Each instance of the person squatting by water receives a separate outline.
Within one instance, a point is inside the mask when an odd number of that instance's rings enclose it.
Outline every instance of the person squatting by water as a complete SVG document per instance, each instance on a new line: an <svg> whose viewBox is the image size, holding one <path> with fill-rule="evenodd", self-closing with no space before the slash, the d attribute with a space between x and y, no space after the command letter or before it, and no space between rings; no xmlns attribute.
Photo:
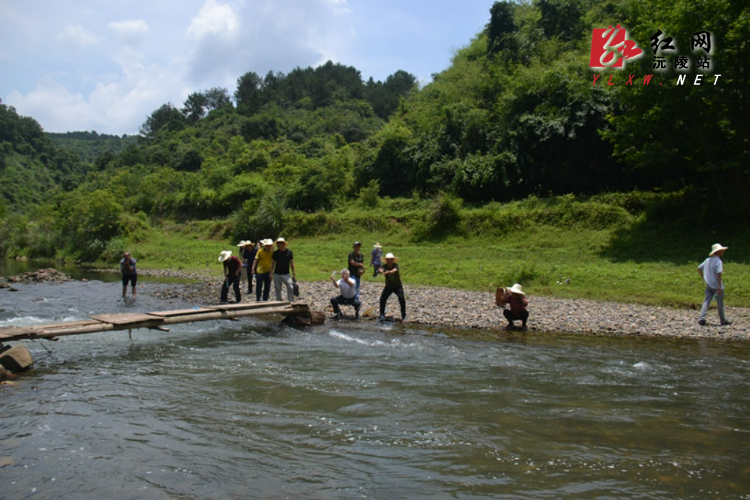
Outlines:
<svg viewBox="0 0 750 500"><path fill-rule="evenodd" d="M136 297L137 274L136 265L136 259L132 258L129 252L123 252L123 258L120 262L120 268L122 275L122 279L123 289L122 294L123 298L126 296L127 286L130 282L132 290L132 298Z"/></svg>
<svg viewBox="0 0 750 500"><path fill-rule="evenodd" d="M341 292L338 296L330 299L331 304L335 315L335 319L341 319L342 315L341 312L340 305L352 305L355 310L355 319L359 318L360 303L356 291L356 282L352 279L348 269L343 269L341 272L341 278L337 282L332 275L330 278L336 288L339 288Z"/></svg>
<svg viewBox="0 0 750 500"><path fill-rule="evenodd" d="M702 326L706 326L706 318L709 306L714 297L716 298L720 323L722 326L732 324L725 318L724 302L723 262L721 258L728 248L717 243L713 245L708 258L707 258L698 266L697 271L706 284L704 300L700 313L698 323Z"/></svg>
<svg viewBox="0 0 750 500"><path fill-rule="evenodd" d="M380 243L376 243L372 246L374 247L371 253L371 264L373 267L373 278L378 277L379 269L382 265L382 247Z"/></svg>
<svg viewBox="0 0 750 500"><path fill-rule="evenodd" d="M514 321L520 320L522 324L521 328L526 329L529 312L527 309L529 302L525 295L520 284L516 283L509 289L501 288L496 296L496 304L503 308L503 314L509 324L505 328L509 330L514 327ZM506 309L504 305L510 305L510 309Z"/></svg>
<svg viewBox="0 0 750 500"><path fill-rule="evenodd" d="M380 297L380 306L379 321L385 320L385 314L387 299L394 293L397 295L400 307L402 322L406 317L406 307L404 291L400 277L399 267L396 258L392 253L388 253L385 257L386 264L378 270L385 276L385 287Z"/></svg>
<svg viewBox="0 0 750 500"><path fill-rule="evenodd" d="M353 251L348 256L348 260L347 267L352 278L356 284L356 295L358 302L360 299L360 276L365 273L364 257L361 253L361 243L357 241L353 246Z"/></svg>
<svg viewBox="0 0 750 500"><path fill-rule="evenodd" d="M227 303L229 288L232 287L234 291L236 302L240 303L241 299L240 286L240 281L242 264L240 259L232 255L232 251L221 251L218 261L223 262L223 268L224 280L222 285L220 301L222 303Z"/></svg>
<svg viewBox="0 0 750 500"><path fill-rule="evenodd" d="M247 294L253 294L253 282L252 265L254 261L257 250L253 241L248 240L236 245L242 247L240 251L242 256L242 280L247 280Z"/></svg>
<svg viewBox="0 0 750 500"><path fill-rule="evenodd" d="M282 283L286 288L287 300L294 303L293 282L296 278L296 274L292 251L286 247L286 241L281 237L276 240L277 250L273 252L272 256L271 275L273 278L276 300L281 301L281 291ZM291 277L289 272L291 267L292 272Z"/></svg>
<svg viewBox="0 0 750 500"><path fill-rule="evenodd" d="M262 246L257 252L253 264L252 272L256 277L256 301L268 301L270 292L271 276L271 272L273 261L273 241L270 239L265 239L260 242Z"/></svg>

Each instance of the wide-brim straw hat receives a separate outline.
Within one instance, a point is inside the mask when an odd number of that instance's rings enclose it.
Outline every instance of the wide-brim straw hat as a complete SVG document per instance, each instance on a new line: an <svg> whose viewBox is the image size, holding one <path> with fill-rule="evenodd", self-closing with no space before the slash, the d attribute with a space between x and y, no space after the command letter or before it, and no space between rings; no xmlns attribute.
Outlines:
<svg viewBox="0 0 750 500"><path fill-rule="evenodd" d="M509 292L514 293L522 295L527 295L522 291L522 287L520 284L516 283L507 291L511 291Z"/></svg>
<svg viewBox="0 0 750 500"><path fill-rule="evenodd" d="M284 238L280 237L276 240L276 243L286 243L286 240Z"/></svg>
<svg viewBox="0 0 750 500"><path fill-rule="evenodd" d="M239 247L243 247L250 243L242 239L242 241L235 246Z"/></svg>
<svg viewBox="0 0 750 500"><path fill-rule="evenodd" d="M712 250L709 256L714 256L717 252L728 249L728 247L725 247L718 243L712 245Z"/></svg>
<svg viewBox="0 0 750 500"><path fill-rule="evenodd" d="M387 253L385 257L386 260L391 259L395 260L394 261L394 262L398 262L398 257L395 257L393 253Z"/></svg>
<svg viewBox="0 0 750 500"><path fill-rule="evenodd" d="M230 258L232 254L232 251L230 250L226 250L228 251L222 251L220 254L219 259L218 257L219 262L223 262Z"/></svg>
<svg viewBox="0 0 750 500"><path fill-rule="evenodd" d="M261 242L263 246L272 246L273 244L273 240L271 239L265 239L261 241Z"/></svg>
<svg viewBox="0 0 750 500"><path fill-rule="evenodd" d="M378 248L378 249L382 248L381 244L378 242L373 245L374 248Z"/></svg>

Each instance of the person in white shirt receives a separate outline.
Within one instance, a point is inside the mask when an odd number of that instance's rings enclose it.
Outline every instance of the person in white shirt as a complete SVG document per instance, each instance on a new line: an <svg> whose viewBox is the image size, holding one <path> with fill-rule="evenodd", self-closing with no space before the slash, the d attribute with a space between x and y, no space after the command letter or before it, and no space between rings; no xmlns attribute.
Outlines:
<svg viewBox="0 0 750 500"><path fill-rule="evenodd" d="M343 269L341 272L341 279L337 281L332 275L330 278L336 288L339 288L341 292L339 296L331 298L330 302L333 308L335 315L335 319L340 319L342 316L340 308L340 305L350 305L354 306L355 312L355 319L359 318L360 303L357 297L357 289L355 280L351 278L351 275L348 269Z"/></svg>
<svg viewBox="0 0 750 500"><path fill-rule="evenodd" d="M732 324L725 318L724 303L724 283L722 278L723 272L723 263L721 258L728 247L723 247L721 244L717 243L712 246L712 250L708 257L698 266L697 271L706 284L704 301L701 310L698 322L701 326L706 326L706 317L709 306L714 297L716 298L720 323L722 326Z"/></svg>

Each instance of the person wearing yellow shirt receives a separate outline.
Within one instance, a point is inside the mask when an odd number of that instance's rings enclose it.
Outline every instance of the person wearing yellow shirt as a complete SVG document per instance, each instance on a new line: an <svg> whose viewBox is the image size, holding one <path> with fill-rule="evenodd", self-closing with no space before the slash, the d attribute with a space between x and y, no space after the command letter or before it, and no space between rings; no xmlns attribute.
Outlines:
<svg viewBox="0 0 750 500"><path fill-rule="evenodd" d="M256 254L253 264L252 272L256 277L256 301L261 301L261 296L263 301L268 301L270 292L271 274L273 259L273 241L270 239L265 239L261 241L262 247Z"/></svg>

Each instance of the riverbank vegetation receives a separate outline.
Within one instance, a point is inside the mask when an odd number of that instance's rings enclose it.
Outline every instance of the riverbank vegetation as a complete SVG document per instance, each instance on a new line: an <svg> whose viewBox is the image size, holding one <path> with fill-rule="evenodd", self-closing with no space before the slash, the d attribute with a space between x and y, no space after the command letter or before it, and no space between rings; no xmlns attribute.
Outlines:
<svg viewBox="0 0 750 500"><path fill-rule="evenodd" d="M282 236L293 241L302 279L319 279L342 267L352 241L379 242L402 257L409 282L474 289L519 282L540 294L690 306L701 297L695 266L717 240L731 247L727 255L728 304L750 306L748 252L750 130L746 118L750 80L747 71L750 6L734 0L652 1L537 0L525 3L495 2L477 36L456 53L449 68L421 85L408 71L398 70L383 81L365 80L356 68L335 63L262 76L250 71L238 77L235 90L216 88L192 93L180 106L166 102L145 119L138 136L101 136L95 133L45 134L35 121L0 103L0 254L66 258L111 265L125 247L135 252L143 266L214 270L217 252L241 240ZM704 76L704 85L677 85L675 71L653 72L650 36L660 30L677 41L678 53L665 55L672 68L678 56L697 57L689 48L692 34L706 29L714 36L711 72L689 71ZM622 70L592 71L589 66L593 29L621 24L645 54ZM603 83L612 75L615 81L626 73L639 75L637 85ZM648 86L641 81L645 74L655 75Z"/></svg>

